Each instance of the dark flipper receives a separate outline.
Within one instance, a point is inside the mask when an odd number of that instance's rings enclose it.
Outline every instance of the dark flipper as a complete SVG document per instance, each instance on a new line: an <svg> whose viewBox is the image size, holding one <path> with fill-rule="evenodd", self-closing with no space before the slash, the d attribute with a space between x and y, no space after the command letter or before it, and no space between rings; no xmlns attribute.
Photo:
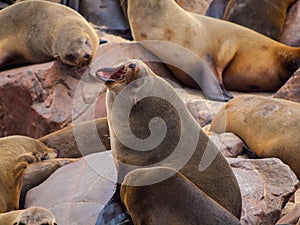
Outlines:
<svg viewBox="0 0 300 225"><path fill-rule="evenodd" d="M115 193L110 200L101 211L97 219L96 224L97 225L133 225L132 219L131 218L120 198L120 183L119 185L118 183L117 188Z"/></svg>
<svg viewBox="0 0 300 225"><path fill-rule="evenodd" d="M219 19L222 19L225 12L225 10L229 1L230 0L213 0L210 5L208 9L207 10L205 15L211 17Z"/></svg>
<svg viewBox="0 0 300 225"><path fill-rule="evenodd" d="M244 153L245 152L248 154L249 158L254 159L258 159L259 158L255 152L253 151L244 143L243 146Z"/></svg>
<svg viewBox="0 0 300 225"><path fill-rule="evenodd" d="M103 44L108 43L108 41L103 39L99 39L99 43L100 45Z"/></svg>

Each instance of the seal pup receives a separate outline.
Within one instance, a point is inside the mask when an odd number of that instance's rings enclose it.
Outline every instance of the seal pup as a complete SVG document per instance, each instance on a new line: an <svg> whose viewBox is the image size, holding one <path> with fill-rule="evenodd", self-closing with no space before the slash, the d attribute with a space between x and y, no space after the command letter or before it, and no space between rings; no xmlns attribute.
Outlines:
<svg viewBox="0 0 300 225"><path fill-rule="evenodd" d="M23 177L26 169L29 164L43 160L48 159L55 158L57 154L56 150L51 149L47 147L41 142L36 140L29 137L21 136L15 135L17 136L12 136L0 138L0 213L6 212L19 209L19 202L22 185Z"/></svg>
<svg viewBox="0 0 300 225"><path fill-rule="evenodd" d="M78 67L83 67L89 65L93 59L97 51L99 44L99 38L95 31L87 21L78 13L74 10L66 6L59 4L46 1L28 0L11 5L0 11L0 19L1 23L0 32L0 70L10 67L24 65L28 64L45 62L57 59L68 65Z"/></svg>
<svg viewBox="0 0 300 225"><path fill-rule="evenodd" d="M40 207L30 207L30 208L22 210L17 210L5 213L1 213L0 216L0 224L3 225L57 225L56 221L54 216L48 209Z"/></svg>
<svg viewBox="0 0 300 225"><path fill-rule="evenodd" d="M177 51L170 52L165 49L163 42L171 42L188 49L195 53L209 65L214 73L218 78L222 87L223 82L226 88L230 90L245 91L249 92L256 91L275 91L280 88L299 66L300 48L290 47L275 41L250 29L230 22L190 13L186 11L179 6L172 0L128 0L128 16L134 40L140 41L142 45L155 54L163 61L189 61ZM161 45L146 44L145 40L151 40L162 41ZM190 78L177 76L184 83ZM198 74L195 75L202 77L204 74Z"/></svg>
<svg viewBox="0 0 300 225"><path fill-rule="evenodd" d="M258 156L263 158L268 157L275 157L281 159L285 164L289 165L299 179L300 177L300 141L299 137L300 127L300 104L282 99L278 99L267 97L248 95L236 97L230 101L217 113L212 122L211 127L211 131L216 133L231 132L240 137L247 145L251 150L255 152Z"/></svg>
<svg viewBox="0 0 300 225"><path fill-rule="evenodd" d="M141 60L130 60L114 68L101 68L96 72L96 76L105 82L108 89L106 98L111 145L118 173L118 184L122 183L125 175L132 170L143 167L167 166L181 173L200 189L239 219L241 211L241 194L236 178L226 160L193 118L183 102L172 86L156 75ZM117 205L115 201L110 201L100 213L96 224L108 224L115 217L112 205ZM118 190L112 200L120 200Z"/></svg>

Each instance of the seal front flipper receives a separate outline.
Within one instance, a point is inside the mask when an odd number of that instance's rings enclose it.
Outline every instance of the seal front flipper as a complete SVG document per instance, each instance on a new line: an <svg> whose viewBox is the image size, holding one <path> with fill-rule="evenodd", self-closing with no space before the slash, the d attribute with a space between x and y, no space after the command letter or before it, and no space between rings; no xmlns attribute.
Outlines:
<svg viewBox="0 0 300 225"><path fill-rule="evenodd" d="M116 192L115 193L110 200L101 211L98 217L95 225L133 225L132 219L131 218L126 208L122 202L120 196L120 184L117 184Z"/></svg>

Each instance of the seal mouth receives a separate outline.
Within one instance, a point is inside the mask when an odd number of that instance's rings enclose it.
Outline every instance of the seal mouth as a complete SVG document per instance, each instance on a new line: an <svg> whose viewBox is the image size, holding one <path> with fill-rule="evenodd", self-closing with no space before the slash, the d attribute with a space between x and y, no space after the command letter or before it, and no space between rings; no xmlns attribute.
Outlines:
<svg viewBox="0 0 300 225"><path fill-rule="evenodd" d="M105 82L105 83L107 82L109 83L121 81L125 79L126 71L125 66L123 65L120 66L115 68L102 68L96 71L96 77Z"/></svg>

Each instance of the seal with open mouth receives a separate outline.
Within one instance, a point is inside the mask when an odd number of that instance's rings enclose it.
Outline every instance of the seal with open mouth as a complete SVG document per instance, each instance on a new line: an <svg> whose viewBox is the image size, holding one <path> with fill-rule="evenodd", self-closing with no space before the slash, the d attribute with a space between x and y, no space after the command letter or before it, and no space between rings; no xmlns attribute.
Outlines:
<svg viewBox="0 0 300 225"><path fill-rule="evenodd" d="M241 211L241 196L237 181L229 165L226 160L192 117L182 100L171 85L151 71L149 67L140 60L130 60L114 68L101 68L96 72L96 76L105 82L108 89L106 103L107 107L111 146L118 173L118 184L116 193L100 214L96 224L109 224L121 215L123 220L129 220L125 213L126 208L130 209L125 201L125 206L117 203L126 199L126 191L121 197L119 192L121 185L140 186L150 185L164 181L169 177L161 177L156 181L142 184L124 183L124 178L131 171L144 168L164 166L174 170L174 175L178 172L188 179L199 189L215 201L217 205L226 209L239 219ZM156 204L165 204L162 200ZM129 214L136 215L131 210ZM133 222L140 225L139 221ZM189 205L185 210L189 210Z"/></svg>

